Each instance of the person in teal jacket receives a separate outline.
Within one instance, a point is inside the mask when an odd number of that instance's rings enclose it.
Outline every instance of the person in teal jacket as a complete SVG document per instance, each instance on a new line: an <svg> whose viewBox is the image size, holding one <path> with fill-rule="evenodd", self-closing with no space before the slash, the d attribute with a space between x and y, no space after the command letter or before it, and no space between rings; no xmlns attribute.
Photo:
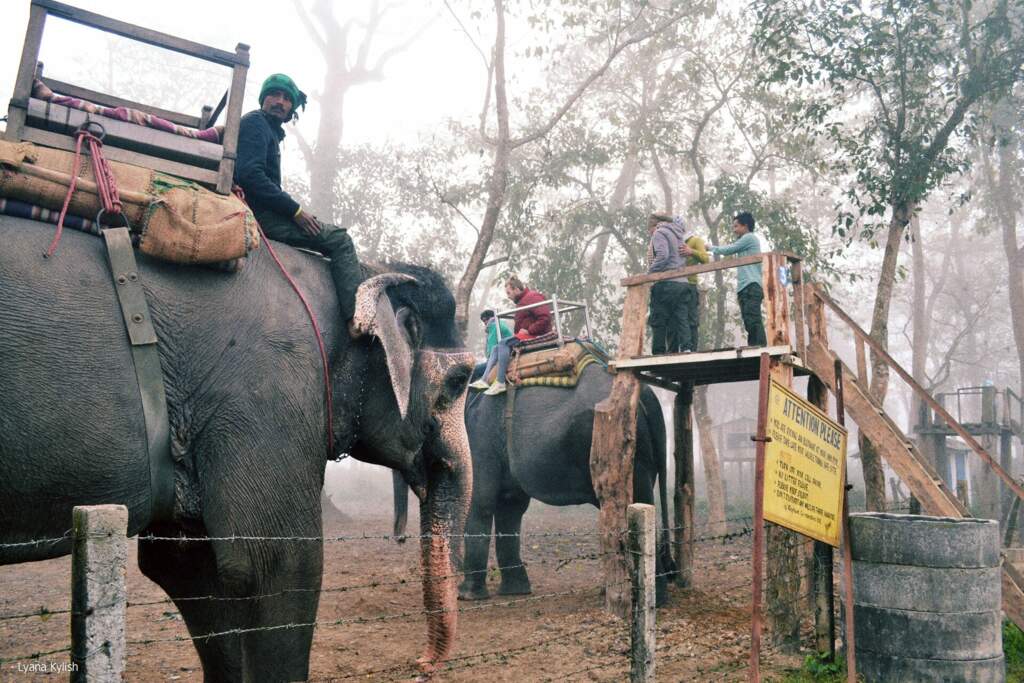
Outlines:
<svg viewBox="0 0 1024 683"><path fill-rule="evenodd" d="M737 293L742 319L747 335L747 343L751 346L763 346L767 344L761 309L763 299L762 278L762 264L757 263L737 267ZM739 257L761 254L760 240L753 234L755 227L755 220L750 212L740 212L733 218L733 232L738 238L727 246L712 246L709 250L714 254L726 256L733 255Z"/></svg>
<svg viewBox="0 0 1024 683"><path fill-rule="evenodd" d="M486 335L485 358L490 358L491 354L498 342L499 338L498 332L500 328L500 335L503 340L513 336L511 329L506 323L497 319L494 310L490 309L486 309L480 315L480 319L486 330ZM478 381L483 380L482 376L487 364L486 361L476 365L473 372L472 378ZM487 389L490 386L485 384L477 388Z"/></svg>

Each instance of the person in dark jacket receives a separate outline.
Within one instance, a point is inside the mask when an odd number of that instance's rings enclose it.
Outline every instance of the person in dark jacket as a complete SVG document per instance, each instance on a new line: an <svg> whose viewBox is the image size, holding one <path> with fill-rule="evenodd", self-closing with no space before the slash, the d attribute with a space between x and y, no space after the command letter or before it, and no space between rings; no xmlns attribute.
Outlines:
<svg viewBox="0 0 1024 683"><path fill-rule="evenodd" d="M513 336L499 340L489 355L487 365L481 378L469 386L475 389L486 389L485 395L497 395L506 391L505 379L511 356L511 349L524 341L548 334L551 330L552 323L550 306L546 304L515 312ZM528 288L517 276L511 275L506 283L506 295L520 308L537 304L545 300L544 295ZM485 379L496 365L497 373L493 383L488 384Z"/></svg>
<svg viewBox="0 0 1024 683"><path fill-rule="evenodd" d="M697 333L699 322L699 294L695 278L680 277L656 282L650 287L649 322L652 332L652 355L692 351L697 348ZM687 257L680 253L680 248L691 243L696 245L698 238L686 228L681 216L672 217L661 214L652 214L647 221L650 237L648 274L677 270L687 265ZM706 262L707 256L701 240L701 256L697 258Z"/></svg>
<svg viewBox="0 0 1024 683"><path fill-rule="evenodd" d="M343 320L350 322L354 313L356 291L361 280L361 270L352 241L346 229L322 222L306 210L281 187L280 144L285 135L282 125L292 119L299 107L305 108L306 96L289 77L283 74L273 74L263 82L259 95L260 109L246 114L240 120L234 181L244 191L246 199L267 238L319 252L330 259L330 270L334 283Z"/></svg>

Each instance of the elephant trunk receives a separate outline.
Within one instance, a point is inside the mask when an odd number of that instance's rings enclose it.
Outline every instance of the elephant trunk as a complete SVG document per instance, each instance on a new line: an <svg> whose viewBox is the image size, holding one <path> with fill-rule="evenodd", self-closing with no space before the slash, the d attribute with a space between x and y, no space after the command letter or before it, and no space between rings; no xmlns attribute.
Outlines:
<svg viewBox="0 0 1024 683"><path fill-rule="evenodd" d="M428 459L428 482L426 494L421 501L421 548L424 600L428 629L428 643L426 651L419 661L421 671L428 677L450 654L454 645L457 623L457 581L451 561L452 540L462 534L471 496L472 466L468 439L463 418L465 394L443 412L434 414L440 428L426 452Z"/></svg>

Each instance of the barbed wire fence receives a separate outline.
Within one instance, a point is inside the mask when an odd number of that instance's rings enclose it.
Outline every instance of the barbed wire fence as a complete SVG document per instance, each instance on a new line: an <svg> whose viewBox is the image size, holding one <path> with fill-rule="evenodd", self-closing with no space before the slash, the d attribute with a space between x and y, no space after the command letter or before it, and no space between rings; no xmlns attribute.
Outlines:
<svg viewBox="0 0 1024 683"><path fill-rule="evenodd" d="M695 525L689 544L695 556L695 587L673 591L673 599L680 604L659 611L655 660L659 676L672 680L745 677L749 667L752 517L744 516L727 518L727 533L699 534L710 522ZM505 667L515 660L528 660L539 681L545 679L544 666L551 648L571 646L585 655L578 670L552 672L549 680L580 680L588 678L619 680L629 675L631 660L628 623L610 617L582 627L572 623L552 628L548 634L506 647L472 649L466 645L446 662L444 671L476 677L489 667ZM198 636L140 634L126 640L129 657L148 647L190 645L197 641L243 635L250 632L301 628L323 631L357 625L420 621L433 614L430 610L410 609L375 614L250 628L235 628ZM541 609L563 598L576 598L575 606L600 614L601 588L592 580L581 586L518 597L493 599L477 603L460 603L456 611L461 615L515 612L522 607ZM339 594L420 586L425 578L419 570L400 577L372 577L349 584L291 588L244 596L204 595L181 598L177 601L251 602L302 593L315 593L326 600ZM140 536L146 540L191 543L211 542L316 543L333 544L397 541L398 537L388 534L356 534L327 536L240 536L198 537ZM473 571L460 571L427 580L440 581L540 566L556 573L575 563L600 562L607 554L587 548L555 557L539 557L508 566L493 566ZM407 661L381 662L377 666L309 679L315 681L355 679L401 680L417 673L416 663ZM572 542L597 548L598 530L572 529L485 535ZM0 627L55 617L80 616L65 606L51 605L0 613ZM130 613L151 608L167 608L159 618L181 620L171 598L131 600L97 606L92 610L121 609ZM802 562L790 581L801 588L783 602L806 608L814 597L810 563ZM0 671L18 662L73 653L72 644L63 647L19 653L0 651ZM70 531L62 536L2 545L0 549L65 542L72 536ZM783 650L770 645L762 650L762 660L775 658ZM807 649L814 633L808 625L801 630L801 644ZM761 581L766 583L777 577L770 563ZM655 578L670 578L666 571ZM424 538L406 534L405 539ZM670 528L672 535L682 529Z"/></svg>

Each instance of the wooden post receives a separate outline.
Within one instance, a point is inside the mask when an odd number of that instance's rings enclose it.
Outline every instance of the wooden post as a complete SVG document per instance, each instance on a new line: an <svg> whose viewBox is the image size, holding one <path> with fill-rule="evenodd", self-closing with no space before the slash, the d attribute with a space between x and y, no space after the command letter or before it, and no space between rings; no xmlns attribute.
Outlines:
<svg viewBox="0 0 1024 683"><path fill-rule="evenodd" d="M237 141L239 124L245 89L249 58L249 46L240 42L236 47L235 55L241 63L237 63L233 66L232 79L222 142L223 154L218 171L217 192L225 195L231 192L237 152Z"/></svg>
<svg viewBox="0 0 1024 683"><path fill-rule="evenodd" d="M749 680L757 683L761 681L759 667L761 639L762 578L764 574L764 559L765 529L763 500L768 398L769 400L769 356L765 353L760 356L757 431L754 439L756 444L753 529L752 588L751 650L749 668Z"/></svg>
<svg viewBox="0 0 1024 683"><path fill-rule="evenodd" d="M866 357L866 351L864 341L861 337L855 335L855 350L856 354L857 380L863 387L868 388L870 380L868 374L868 369Z"/></svg>
<svg viewBox="0 0 1024 683"><path fill-rule="evenodd" d="M816 650L820 653L828 653L830 661L835 657L835 625L833 579L833 563L834 555L832 545L814 540L813 565L815 635ZM808 400L824 413L828 414L828 401L827 386L816 376L812 375L809 379L807 391Z"/></svg>
<svg viewBox="0 0 1024 683"><path fill-rule="evenodd" d="M599 520L600 538L606 595L606 609L625 619L629 613L628 576L623 540L626 529L626 508L632 502L633 480L633 465L636 446L636 422L641 384L634 372L616 372L609 397L597 404L594 413L594 424L590 464L592 479L600 507ZM618 359L626 359L642 355L649 285L628 287L624 304L622 329L618 353Z"/></svg>
<svg viewBox="0 0 1024 683"><path fill-rule="evenodd" d="M630 683L653 683L655 679L656 621L655 596L655 556L656 534L655 524L656 516L654 506L645 504L630 504L627 511L628 545L632 569L631 667Z"/></svg>
<svg viewBox="0 0 1024 683"><path fill-rule="evenodd" d="M674 501L674 547L678 572L676 581L678 586L686 588L692 586L693 576L695 499L693 431L692 414L693 384L685 383L680 391L676 393L673 409L675 474Z"/></svg>
<svg viewBox="0 0 1024 683"><path fill-rule="evenodd" d="M767 541L767 556L770 569L767 573L766 592L766 611L774 643L787 649L796 649L799 645L800 613L800 601L793 598L800 594L800 544L798 536L795 532L776 525L768 525L765 532ZM788 295L780 276L787 263L785 256L777 253L768 253L764 257L763 272L766 310L765 329L769 345L790 345ZM782 385L792 388L793 374L792 366L773 359L770 364L770 376Z"/></svg>
<svg viewBox="0 0 1024 683"><path fill-rule="evenodd" d="M790 265L794 299L793 306L793 319L795 335L796 352L802 357L806 355L805 313L805 303L804 298L805 290L803 286L802 263L794 260Z"/></svg>
<svg viewBox="0 0 1024 683"><path fill-rule="evenodd" d="M27 116L28 99L31 95L34 75L36 73L40 49L47 13L43 7L32 4L22 53L12 95L9 106L8 117L4 138L9 141L17 141L21 139Z"/></svg>
<svg viewBox="0 0 1024 683"><path fill-rule="evenodd" d="M125 634L127 534L128 509L121 505L76 506L73 511L71 652L71 681L78 683L96 683L123 679L125 659Z"/></svg>
<svg viewBox="0 0 1024 683"><path fill-rule="evenodd" d="M1011 432L1005 427L1000 430L1000 463L1004 470L1012 474L1012 449ZM1001 481L1000 485L1001 497L1001 514L1006 519L1013 501L1019 500Z"/></svg>
<svg viewBox="0 0 1024 683"><path fill-rule="evenodd" d="M844 595L847 607L844 614L845 622L845 641L847 665L847 682L857 683L855 652L855 634L852 553L849 518L849 487L846 483L846 472L844 468L844 491L842 511L842 551ZM837 359L834 364L834 382L837 414L836 419L839 425L845 427L845 416L844 379L842 362Z"/></svg>

